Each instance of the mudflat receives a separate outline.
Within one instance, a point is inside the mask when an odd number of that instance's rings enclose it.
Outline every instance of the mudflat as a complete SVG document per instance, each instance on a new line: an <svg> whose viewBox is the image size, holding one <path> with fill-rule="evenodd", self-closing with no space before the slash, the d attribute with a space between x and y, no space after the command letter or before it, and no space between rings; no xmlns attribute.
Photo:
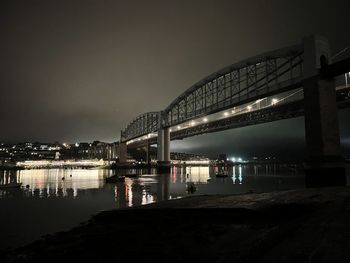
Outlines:
<svg viewBox="0 0 350 263"><path fill-rule="evenodd" d="M63 262L67 261L88 262L122 262L126 261L139 262L330 262L345 262L350 259L350 187L332 187L328 188L302 189L264 193L252 193L237 195L196 196L180 199L165 201L139 207L99 212L88 221L68 231L46 236L41 239L26 246L10 251L2 251L0 262Z"/></svg>

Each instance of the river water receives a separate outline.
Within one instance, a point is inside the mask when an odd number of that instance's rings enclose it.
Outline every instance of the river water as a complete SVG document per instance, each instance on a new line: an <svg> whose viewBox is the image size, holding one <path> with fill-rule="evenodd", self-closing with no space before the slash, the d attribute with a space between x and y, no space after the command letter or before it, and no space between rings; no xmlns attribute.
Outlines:
<svg viewBox="0 0 350 263"><path fill-rule="evenodd" d="M103 169L49 169L10 171L0 171L0 184L5 184L11 181L22 182L22 189L0 190L0 206L1 212L0 221L1 229L0 242L1 248L14 247L20 246L37 239L46 234L51 234L58 231L66 231L82 222L87 221L92 215L104 210L143 205L164 200L180 198L191 195L214 194L235 194L249 192L265 192L278 190L304 188L304 177L299 166L289 165L271 164L273 165L238 165L229 169L229 177L221 178L214 176L218 168L212 167L174 167L169 175L158 175L152 170L127 170L121 173L126 174L137 174L137 177L126 177L125 182L111 183L106 183L105 178L114 175L116 171ZM196 190L192 192L187 192L189 183L194 183Z"/></svg>

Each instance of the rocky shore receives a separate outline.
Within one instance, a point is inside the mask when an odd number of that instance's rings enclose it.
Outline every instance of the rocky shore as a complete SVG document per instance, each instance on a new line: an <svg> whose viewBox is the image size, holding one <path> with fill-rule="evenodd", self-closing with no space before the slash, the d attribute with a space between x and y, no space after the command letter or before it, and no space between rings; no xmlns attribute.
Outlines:
<svg viewBox="0 0 350 263"><path fill-rule="evenodd" d="M104 211L96 215L88 221L68 231L49 235L29 245L10 251L2 251L0 262L63 262L67 261L86 262L121 262L125 261L140 262L334 262L347 262L350 257L350 187L333 187L327 188L294 190L266 193L252 193L240 195L231 195L199 196L156 203L145 206L118 210Z"/></svg>

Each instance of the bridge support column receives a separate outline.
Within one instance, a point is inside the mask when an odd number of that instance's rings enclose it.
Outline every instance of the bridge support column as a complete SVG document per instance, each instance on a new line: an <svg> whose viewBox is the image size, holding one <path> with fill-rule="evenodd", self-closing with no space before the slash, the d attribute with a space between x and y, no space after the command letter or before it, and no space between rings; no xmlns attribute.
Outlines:
<svg viewBox="0 0 350 263"><path fill-rule="evenodd" d="M303 82L305 107L305 126L306 148L305 173L306 187L317 187L346 185L346 179L344 162L341 151L339 129L338 117L334 79L320 79L318 72L322 63L327 63L330 53L328 43L323 39L312 37L304 39L304 57L303 74L305 78Z"/></svg>
<svg viewBox="0 0 350 263"><path fill-rule="evenodd" d="M124 164L127 163L127 144L124 142L120 142L119 145L119 162L120 164Z"/></svg>
<svg viewBox="0 0 350 263"><path fill-rule="evenodd" d="M170 173L170 129L168 128L162 128L158 130L157 155L158 160L157 165L157 172L160 173Z"/></svg>
<svg viewBox="0 0 350 263"><path fill-rule="evenodd" d="M146 161L149 166L151 163L151 149L150 145L151 147L149 140L147 140L146 145Z"/></svg>

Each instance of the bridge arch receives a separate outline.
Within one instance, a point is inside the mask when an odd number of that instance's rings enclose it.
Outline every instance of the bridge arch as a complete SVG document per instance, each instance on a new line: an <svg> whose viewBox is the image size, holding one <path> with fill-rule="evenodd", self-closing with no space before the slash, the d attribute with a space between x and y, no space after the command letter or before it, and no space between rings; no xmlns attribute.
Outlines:
<svg viewBox="0 0 350 263"><path fill-rule="evenodd" d="M301 83L303 55L303 49L301 45L297 45L266 53L244 60L226 67L208 76L196 83L175 99L164 111L164 126L173 126L205 115L214 113L258 99L276 93L294 88Z"/></svg>
<svg viewBox="0 0 350 263"><path fill-rule="evenodd" d="M129 123L125 129L121 132L121 141L123 142L131 140L135 138L147 135L151 133L157 132L157 131L159 127L159 120L160 112L159 112L153 111L155 112L148 112L140 115L136 117L133 121Z"/></svg>

